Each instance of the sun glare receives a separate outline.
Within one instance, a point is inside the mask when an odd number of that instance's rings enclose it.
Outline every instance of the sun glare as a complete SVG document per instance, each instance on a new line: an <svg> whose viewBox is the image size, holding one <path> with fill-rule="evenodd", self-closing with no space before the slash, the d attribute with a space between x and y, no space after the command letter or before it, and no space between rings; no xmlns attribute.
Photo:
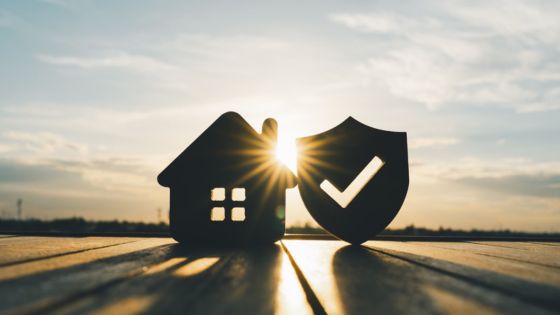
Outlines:
<svg viewBox="0 0 560 315"><path fill-rule="evenodd" d="M285 134L279 134L277 143L274 154L276 159L288 167L292 172L296 173L297 169L297 150L296 146L295 137Z"/></svg>

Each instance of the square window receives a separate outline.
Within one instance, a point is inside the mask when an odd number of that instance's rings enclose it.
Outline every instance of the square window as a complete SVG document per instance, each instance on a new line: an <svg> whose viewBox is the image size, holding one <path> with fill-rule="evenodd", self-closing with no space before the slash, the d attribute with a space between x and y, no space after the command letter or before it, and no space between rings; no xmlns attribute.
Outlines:
<svg viewBox="0 0 560 315"><path fill-rule="evenodd" d="M232 210L232 221L245 221L246 217L245 216L245 208L241 207L234 207Z"/></svg>
<svg viewBox="0 0 560 315"><path fill-rule="evenodd" d="M246 199L245 188L233 188L232 193L232 200L235 201L243 201Z"/></svg>
<svg viewBox="0 0 560 315"><path fill-rule="evenodd" d="M213 188L211 191L211 196L210 196L212 201L224 201L226 193L225 188Z"/></svg>
<svg viewBox="0 0 560 315"><path fill-rule="evenodd" d="M211 221L224 221L225 219L225 208L221 207L215 207L211 209L211 215L210 217Z"/></svg>

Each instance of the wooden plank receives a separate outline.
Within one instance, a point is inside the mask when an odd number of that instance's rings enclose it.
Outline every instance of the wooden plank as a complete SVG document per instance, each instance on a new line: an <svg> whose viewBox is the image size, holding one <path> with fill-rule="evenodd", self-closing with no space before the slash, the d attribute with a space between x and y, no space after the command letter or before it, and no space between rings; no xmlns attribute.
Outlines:
<svg viewBox="0 0 560 315"><path fill-rule="evenodd" d="M142 239L132 243L128 243L84 252L1 268L0 269L0 296L10 298L3 298L0 304L0 313L11 313L22 314L39 312L62 303L69 299L73 300L87 292L94 290L114 282L123 281L135 274L144 272L147 266L160 262L170 255L174 241L170 239L152 238L154 239Z"/></svg>
<svg viewBox="0 0 560 315"><path fill-rule="evenodd" d="M428 246L448 249L457 251L473 253L478 255L516 261L524 263L533 264L551 268L560 269L560 247L544 250L537 248L539 246L530 246L524 249L518 248L512 248L511 244L497 243L488 244L484 242L480 242L474 243L470 242L450 243L441 242L435 243L419 242L414 244L420 244Z"/></svg>
<svg viewBox="0 0 560 315"><path fill-rule="evenodd" d="M560 242L539 242L533 241L535 242L529 242L532 244L538 244L542 245L551 246L560 247Z"/></svg>
<svg viewBox="0 0 560 315"><path fill-rule="evenodd" d="M515 298L521 301L550 310L560 310L560 301L558 297L560 293L560 286L558 286L558 268L544 267L529 263L508 260L480 255L466 251L460 251L426 245L419 242L395 242L369 241L365 246L377 251L451 276Z"/></svg>
<svg viewBox="0 0 560 315"><path fill-rule="evenodd" d="M539 252L552 250L556 250L559 248L554 244L560 244L560 243L552 243L530 242L505 242L483 241L469 241L469 243L480 244L491 246L519 249L520 250L529 250L535 252ZM550 247L553 246L553 248Z"/></svg>
<svg viewBox="0 0 560 315"><path fill-rule="evenodd" d="M97 314L130 314L134 313L151 314L220 314L224 313L241 314L311 314L303 292L290 263L278 245L265 248L230 250L180 250L163 263L153 266L143 274L102 291L75 301L57 309L56 314L82 314L86 313Z"/></svg>
<svg viewBox="0 0 560 315"><path fill-rule="evenodd" d="M255 313L308 314L312 312L287 256L279 247L239 250L198 250L178 247L171 239L135 239L135 242L88 249L73 253L62 252L60 256L37 256L39 260L20 262L0 268L0 313L112 314L189 313ZM560 286L528 277L529 269L539 273L559 270L553 258L557 253L554 247L546 244L537 245L538 250L530 243L495 242L490 244L405 242L367 242L373 250L351 247L339 241L303 241L289 240L284 242L313 294L328 313L407 313L430 314L440 313L525 314L550 314L560 309ZM42 243L46 239L18 237L19 247ZM76 238L76 244L94 244L85 238ZM539 256L545 257L545 266L535 263Z"/></svg>
<svg viewBox="0 0 560 315"><path fill-rule="evenodd" d="M344 242L322 241L301 241L289 240L284 242L322 305L328 314L398 314L403 313L426 314L457 313L470 314L552 314L551 310L520 299L469 280L456 277L451 274L382 253L369 250L365 248L348 246Z"/></svg>
<svg viewBox="0 0 560 315"><path fill-rule="evenodd" d="M18 264L19 263L34 261L42 259L65 255L95 249L122 244L139 240L139 238L121 238L99 237L69 238L71 237L20 237L7 239L3 242L0 242L0 250L2 254L0 257L0 267Z"/></svg>
<svg viewBox="0 0 560 315"><path fill-rule="evenodd" d="M142 239L132 242L127 242L118 245L101 247L97 249L61 256L56 256L51 258L12 265L5 266L0 269L0 281L13 279L37 273L69 267L90 262L94 260L107 258L124 254L150 247L165 244L174 243L169 239L164 239L155 238L151 239ZM123 242L117 239L116 242Z"/></svg>
<svg viewBox="0 0 560 315"><path fill-rule="evenodd" d="M560 267L560 247L550 248L543 249L540 245L532 246L523 249L519 248L513 248L512 244L505 245L483 242L470 242L461 244L465 249L477 254L486 256L503 258L548 267L559 269Z"/></svg>
<svg viewBox="0 0 560 315"><path fill-rule="evenodd" d="M388 249L437 259L471 267L490 271L517 278L539 283L547 284L555 286L560 286L560 273L557 268L550 266L543 266L524 261L508 260L497 257L483 256L466 249L470 245L459 243L444 243L408 242L376 241L368 241L366 245L381 249ZM481 246L476 248L480 250Z"/></svg>

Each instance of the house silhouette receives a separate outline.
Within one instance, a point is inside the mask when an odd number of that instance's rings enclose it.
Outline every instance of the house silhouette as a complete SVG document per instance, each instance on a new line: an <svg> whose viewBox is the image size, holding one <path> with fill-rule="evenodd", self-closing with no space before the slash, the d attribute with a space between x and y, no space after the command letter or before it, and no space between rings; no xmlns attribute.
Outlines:
<svg viewBox="0 0 560 315"><path fill-rule="evenodd" d="M285 230L285 190L296 186L296 177L288 168L275 159L274 152L277 135L277 122L270 118L265 120L260 134L256 131L236 112L227 112L221 116L209 127L166 168L157 176L160 185L170 188L170 231L173 238L182 243L212 245L271 243L282 238Z"/></svg>

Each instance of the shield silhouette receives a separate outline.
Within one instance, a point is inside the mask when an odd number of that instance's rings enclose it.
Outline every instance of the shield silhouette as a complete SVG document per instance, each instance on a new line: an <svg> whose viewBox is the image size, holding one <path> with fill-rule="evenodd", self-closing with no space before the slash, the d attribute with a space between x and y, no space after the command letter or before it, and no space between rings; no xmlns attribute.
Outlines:
<svg viewBox="0 0 560 315"><path fill-rule="evenodd" d="M360 244L382 231L394 218L403 204L408 188L409 180L407 144L406 132L393 132L372 128L350 117L339 125L322 133L297 139L298 154L298 188L306 207L315 220L326 230L337 237L353 244ZM349 198L346 203L335 200L337 195ZM379 158L382 165L372 168L372 163ZM327 186L337 190L336 194L326 191ZM349 191L352 187L357 189Z"/></svg>

